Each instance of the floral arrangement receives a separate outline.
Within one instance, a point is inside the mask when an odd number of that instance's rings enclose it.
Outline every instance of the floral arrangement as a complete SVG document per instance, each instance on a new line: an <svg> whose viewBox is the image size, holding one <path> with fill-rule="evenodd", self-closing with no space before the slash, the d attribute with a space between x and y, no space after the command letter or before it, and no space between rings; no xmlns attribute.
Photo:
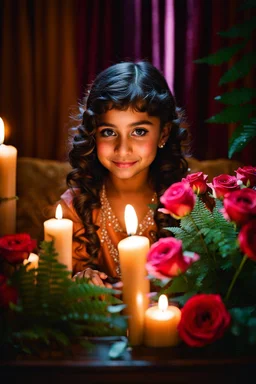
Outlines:
<svg viewBox="0 0 256 384"><path fill-rule="evenodd" d="M211 184L207 182L208 176L200 172L189 175L180 182L169 187L160 200L164 207L159 209L165 214L169 214L180 221L180 226L168 228L172 236L161 239L152 245L147 258L147 269L150 277L160 288L159 295L163 293L168 295L181 306L181 318L178 328L180 338L188 345L192 347L201 347L228 337L247 345L256 344L256 167L246 166L235 170L236 176L222 174L214 178Z"/></svg>
<svg viewBox="0 0 256 384"><path fill-rule="evenodd" d="M39 252L39 268L32 268L30 263L23 263L29 256L30 252L36 249L36 242L27 234L5 235L0 240L0 348L15 347L16 351L42 355L42 351L49 352L56 350L68 351L71 344L78 341L85 346L91 345L86 339L79 336L95 336L124 335L127 326L125 317L119 313L125 307L116 296L121 293L117 290L91 285L86 281L79 279L73 281L70 274L65 265L58 262L53 242L41 242Z"/></svg>

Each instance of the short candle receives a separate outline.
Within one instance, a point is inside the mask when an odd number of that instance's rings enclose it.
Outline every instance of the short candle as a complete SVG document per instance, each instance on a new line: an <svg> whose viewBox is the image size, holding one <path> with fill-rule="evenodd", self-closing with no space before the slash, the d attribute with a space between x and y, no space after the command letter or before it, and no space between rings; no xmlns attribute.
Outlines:
<svg viewBox="0 0 256 384"><path fill-rule="evenodd" d="M161 295L159 298L158 304L148 308L145 314L145 326L144 343L146 346L157 347L161 347L176 346L180 341L177 328L180 321L181 315L180 309L174 306L168 306L168 300L165 295Z"/></svg>
<svg viewBox="0 0 256 384"><path fill-rule="evenodd" d="M73 223L71 220L62 218L62 209L59 203L56 210L56 218L52 218L44 222L44 241L54 241L54 245L55 249L58 254L58 261L61 263L66 265L68 270L72 271L72 245L73 227Z"/></svg>
<svg viewBox="0 0 256 384"><path fill-rule="evenodd" d="M38 255L34 253L30 253L28 259L26 259L23 261L23 265L27 265L26 269L28 270L33 269L37 269L38 267L39 260L39 256Z"/></svg>

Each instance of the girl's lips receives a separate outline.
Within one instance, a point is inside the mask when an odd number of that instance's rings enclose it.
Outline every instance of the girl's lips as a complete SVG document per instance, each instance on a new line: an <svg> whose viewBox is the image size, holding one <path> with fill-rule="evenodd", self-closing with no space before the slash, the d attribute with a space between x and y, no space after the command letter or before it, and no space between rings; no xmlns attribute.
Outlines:
<svg viewBox="0 0 256 384"><path fill-rule="evenodd" d="M132 166L136 163L136 161L132 162L117 162L113 161L113 162L115 165L116 166L119 168L128 168Z"/></svg>

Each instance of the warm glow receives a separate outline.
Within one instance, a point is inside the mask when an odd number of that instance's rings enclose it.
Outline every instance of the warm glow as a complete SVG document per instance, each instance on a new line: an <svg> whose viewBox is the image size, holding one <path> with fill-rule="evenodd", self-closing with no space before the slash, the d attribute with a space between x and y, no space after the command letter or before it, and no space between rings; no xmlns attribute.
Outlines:
<svg viewBox="0 0 256 384"><path fill-rule="evenodd" d="M62 219L63 215L62 208L60 204L59 203L56 209L56 213L55 216L57 220Z"/></svg>
<svg viewBox="0 0 256 384"><path fill-rule="evenodd" d="M132 205L128 204L125 208L125 213L124 213L126 229L128 235L132 235L136 234L137 229L138 225L138 219L135 210Z"/></svg>
<svg viewBox="0 0 256 384"><path fill-rule="evenodd" d="M1 117L0 118L0 143L1 145L4 141L4 123Z"/></svg>
<svg viewBox="0 0 256 384"><path fill-rule="evenodd" d="M137 303L139 306L143 304L143 296L141 292L138 292L136 298Z"/></svg>
<svg viewBox="0 0 256 384"><path fill-rule="evenodd" d="M31 253L30 252L28 259L23 260L23 265L28 265L26 264L30 263L30 267L29 265L28 270L34 268L38 268L39 256L37 254Z"/></svg>
<svg viewBox="0 0 256 384"><path fill-rule="evenodd" d="M162 295L159 297L158 304L158 308L162 311L166 311L168 307L168 300L166 295Z"/></svg>

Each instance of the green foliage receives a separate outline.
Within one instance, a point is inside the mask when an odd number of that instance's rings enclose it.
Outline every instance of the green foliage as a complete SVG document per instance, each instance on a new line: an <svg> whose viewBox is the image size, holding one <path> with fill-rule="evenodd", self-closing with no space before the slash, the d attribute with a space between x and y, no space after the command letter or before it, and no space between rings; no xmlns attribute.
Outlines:
<svg viewBox="0 0 256 384"><path fill-rule="evenodd" d="M252 306L239 308L232 308L230 311L232 318L232 323L231 332L234 336L238 337L243 340L245 340L250 344L256 344L256 305Z"/></svg>
<svg viewBox="0 0 256 384"><path fill-rule="evenodd" d="M12 284L17 287L19 294L19 300L17 305L11 304L10 309L6 314L5 321L1 325L6 332L1 332L5 342L16 346L26 352L32 352L40 344L50 347L54 344L60 348L68 346L74 339L82 335L91 336L123 335L127 326L125 317L119 313L123 308L120 300L114 296L120 292L113 289L95 286L81 279L73 281L70 273L65 266L58 262L53 242L42 242L38 269L27 270L23 265L11 276Z"/></svg>
<svg viewBox="0 0 256 384"><path fill-rule="evenodd" d="M222 206L221 200L216 200L216 205L213 211L209 211L199 197L197 197L197 202L191 214L181 219L179 228L172 227L168 228L175 237L183 241L183 250L186 251L194 252L200 255L200 260L193 264L186 273L173 278L172 283L168 287L164 287L163 291L170 293L192 293L190 292L198 293L202 292L207 293L214 293L219 292L224 298L231 280L239 262L241 261L242 255L237 246L237 238L238 232L233 223L226 221L221 212Z"/></svg>
<svg viewBox="0 0 256 384"><path fill-rule="evenodd" d="M222 76L219 81L219 85L230 83L234 83L238 80L243 78L256 69L256 54L252 48L253 34L256 29L256 16L251 13L246 21L233 27L226 31L219 32L220 36L230 39L235 39L236 43L223 48L216 52L208 56L194 61L197 63L205 63L211 65L219 65L225 63L229 63L229 68ZM251 88L235 88L235 84L233 84L233 89L229 92L215 97L215 100L227 105L220 113L207 119L207 123L219 123L224 124L235 123L237 126L229 142L229 146L228 157L231 158L236 152L240 152L250 142L256 137L255 120L255 104L256 90ZM254 8L255 4L254 0L247 0L238 10Z"/></svg>
<svg viewBox="0 0 256 384"><path fill-rule="evenodd" d="M219 294L223 300L232 317L232 324L229 335L238 336L244 344L256 344L256 308L255 303L256 281L256 263L242 254L239 248L237 240L238 234L238 230L234 223L227 221L223 215L223 204L221 200L215 198L215 205L211 212L202 200L202 196L197 196L197 200L194 208L190 214L185 217L181 218L179 227L171 227L167 228L174 236L182 241L184 256L189 252L196 253L200 256L199 260L193 263L186 272L172 278L159 285L160 289L157 295L166 294L172 297L172 301L176 301L183 306L189 298L199 293L210 294ZM232 285L232 294L227 294L230 289L231 283L235 274L238 275L235 286Z"/></svg>
<svg viewBox="0 0 256 384"><path fill-rule="evenodd" d="M216 100L224 104L237 106L248 102L252 100L251 99L256 97L256 89L252 88L242 88L238 89L235 89L232 91L215 97L215 101Z"/></svg>
<svg viewBox="0 0 256 384"><path fill-rule="evenodd" d="M249 142L255 137L256 127L256 120L251 118L249 124L246 124L238 127L232 136L229 142L229 158L231 158L235 152L239 150L239 151L243 149L247 144Z"/></svg>

